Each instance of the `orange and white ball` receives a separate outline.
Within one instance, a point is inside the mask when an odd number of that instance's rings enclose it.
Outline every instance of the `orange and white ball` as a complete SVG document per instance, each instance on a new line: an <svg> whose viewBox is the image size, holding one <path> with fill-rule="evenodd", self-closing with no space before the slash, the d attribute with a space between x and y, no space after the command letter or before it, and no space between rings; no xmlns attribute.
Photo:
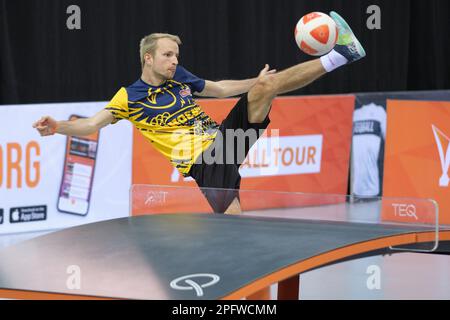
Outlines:
<svg viewBox="0 0 450 320"><path fill-rule="evenodd" d="M338 30L336 24L332 18L326 14L319 12L312 12L302 17L298 22L295 29L295 39L300 49L308 55L317 56L321 56L327 53L333 49L338 39Z"/></svg>

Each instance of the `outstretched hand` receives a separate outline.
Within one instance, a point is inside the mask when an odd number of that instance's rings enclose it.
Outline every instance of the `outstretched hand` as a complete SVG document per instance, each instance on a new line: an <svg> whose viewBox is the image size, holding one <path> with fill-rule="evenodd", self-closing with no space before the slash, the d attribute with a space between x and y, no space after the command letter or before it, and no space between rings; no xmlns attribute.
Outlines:
<svg viewBox="0 0 450 320"><path fill-rule="evenodd" d="M265 64L265 66L260 72L258 76L258 78L265 77L263 76L274 74L277 72L276 69L269 70L270 68L268 64Z"/></svg>
<svg viewBox="0 0 450 320"><path fill-rule="evenodd" d="M47 136L52 135L56 132L57 126L57 121L52 118L48 116L44 116L33 124L33 128L37 129L40 135L43 136Z"/></svg>

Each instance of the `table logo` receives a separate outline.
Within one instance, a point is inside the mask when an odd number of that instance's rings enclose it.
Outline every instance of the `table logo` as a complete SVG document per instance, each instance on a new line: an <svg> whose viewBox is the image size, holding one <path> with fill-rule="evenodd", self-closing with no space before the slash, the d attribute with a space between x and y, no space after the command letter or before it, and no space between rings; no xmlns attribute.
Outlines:
<svg viewBox="0 0 450 320"><path fill-rule="evenodd" d="M209 287L219 282L220 278L218 275L205 273L199 274L192 274L180 277L175 279L170 283L170 287L176 290L195 290L197 297L202 297L204 294L203 288ZM192 280L195 279L201 279L204 281L199 282Z"/></svg>

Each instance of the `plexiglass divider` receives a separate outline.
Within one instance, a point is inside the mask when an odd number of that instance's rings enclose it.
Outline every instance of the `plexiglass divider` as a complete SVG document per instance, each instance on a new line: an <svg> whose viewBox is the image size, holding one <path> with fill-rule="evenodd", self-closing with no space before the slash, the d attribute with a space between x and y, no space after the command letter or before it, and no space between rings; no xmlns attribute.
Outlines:
<svg viewBox="0 0 450 320"><path fill-rule="evenodd" d="M167 214L191 214L196 213L213 214L214 211L205 196L213 194L215 201L227 201L231 196L239 195L240 208L232 210L234 214L257 217L267 217L281 219L290 219L328 222L339 222L351 224L362 224L390 228L394 227L401 228L405 234L411 233L416 235L414 241L404 246L391 247L392 250L400 250L416 252L431 252L437 249L439 241L439 220L437 203L433 200L427 199L380 197L359 197L329 194L310 194L294 192L286 192L251 190L201 189L194 187L164 186L154 185L133 185L130 190L130 215Z"/></svg>

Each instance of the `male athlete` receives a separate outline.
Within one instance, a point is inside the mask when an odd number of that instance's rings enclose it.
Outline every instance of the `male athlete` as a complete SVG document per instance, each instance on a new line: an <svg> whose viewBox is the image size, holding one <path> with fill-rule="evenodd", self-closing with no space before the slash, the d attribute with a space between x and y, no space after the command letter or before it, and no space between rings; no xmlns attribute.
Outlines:
<svg viewBox="0 0 450 320"><path fill-rule="evenodd" d="M345 21L335 11L329 14L337 24L339 33L337 44L331 52L321 58L306 62L277 73L266 65L257 78L237 81L229 80L216 82L202 79L192 74L178 64L180 39L176 36L168 34L151 34L142 39L140 45L140 55L142 67L141 77L131 85L120 89L106 107L92 117L73 121L56 121L47 115L32 125L43 136L51 135L55 133L78 136L90 135L109 124L113 124L122 119L130 120L134 125L157 150L161 153L185 176L192 176L200 188L214 188L229 189L233 191L223 191L211 189L202 189L215 213L234 213L240 211L238 191L241 179L238 169L243 159L237 159L234 155L231 164L227 155L231 152L244 151L244 158L252 143L244 143L244 150L237 150L234 141L224 139L226 130L256 131L258 135L269 125L269 114L272 102L277 95L304 87L326 73L365 57L365 51ZM220 125L213 121L194 100L193 95L222 98L243 95ZM217 158L216 153L221 155L219 161L203 161L207 154Z"/></svg>

